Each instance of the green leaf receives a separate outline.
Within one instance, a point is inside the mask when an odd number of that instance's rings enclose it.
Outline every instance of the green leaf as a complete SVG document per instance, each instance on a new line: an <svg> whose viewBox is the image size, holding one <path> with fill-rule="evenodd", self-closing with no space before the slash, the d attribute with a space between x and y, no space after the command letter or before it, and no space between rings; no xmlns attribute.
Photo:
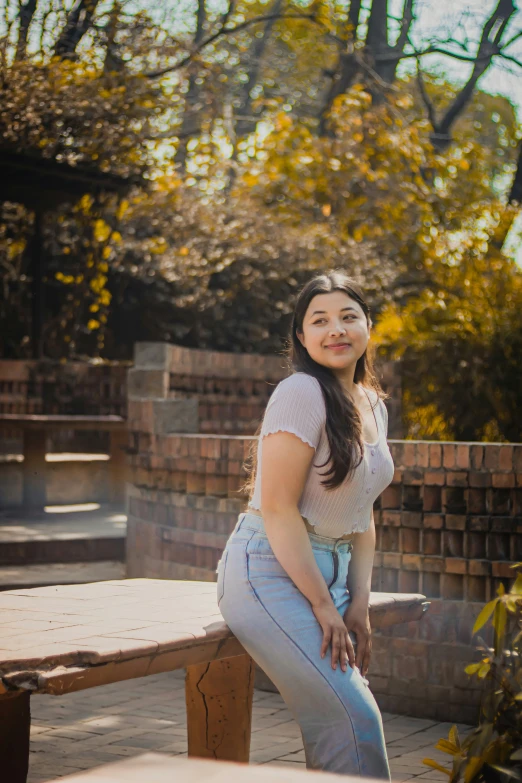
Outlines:
<svg viewBox="0 0 522 783"><path fill-rule="evenodd" d="M483 607L476 620L472 632L473 635L484 626L487 621L494 611L499 599L494 599Z"/></svg>
<svg viewBox="0 0 522 783"><path fill-rule="evenodd" d="M478 676L480 679L484 679L486 677L490 670L490 663L488 662L484 662L486 663L481 664L480 668L478 672Z"/></svg>
<svg viewBox="0 0 522 783"><path fill-rule="evenodd" d="M447 753L451 755L456 755L459 751L459 747L453 741L445 739L440 739L437 743L435 747L443 752Z"/></svg>
<svg viewBox="0 0 522 783"><path fill-rule="evenodd" d="M448 736L449 741L460 751L461 745L458 730L456 725L453 725L450 730Z"/></svg>
<svg viewBox="0 0 522 783"><path fill-rule="evenodd" d="M495 630L496 640L496 651L498 654L498 649L500 645L500 642L505 633L507 621L507 612L505 604L499 601L496 607L493 620L493 626Z"/></svg>
<svg viewBox="0 0 522 783"><path fill-rule="evenodd" d="M423 764L435 769L446 774L450 777L451 775L451 771L447 769L437 762L428 758L423 759Z"/></svg>
<svg viewBox="0 0 522 783"><path fill-rule="evenodd" d="M482 757L472 756L468 761L465 770L464 783L469 783L473 780L480 770L484 764L484 760Z"/></svg>
<svg viewBox="0 0 522 783"><path fill-rule="evenodd" d="M511 754L510 759L511 761L522 760L522 748L516 750Z"/></svg>
<svg viewBox="0 0 522 783"><path fill-rule="evenodd" d="M522 595L522 574L518 574L517 578L516 578L515 582L511 588L510 593L513 594L518 595Z"/></svg>
<svg viewBox="0 0 522 783"><path fill-rule="evenodd" d="M478 663L470 664L469 665L465 667L465 673L469 674L470 675L475 674L481 668L482 664L482 662Z"/></svg>

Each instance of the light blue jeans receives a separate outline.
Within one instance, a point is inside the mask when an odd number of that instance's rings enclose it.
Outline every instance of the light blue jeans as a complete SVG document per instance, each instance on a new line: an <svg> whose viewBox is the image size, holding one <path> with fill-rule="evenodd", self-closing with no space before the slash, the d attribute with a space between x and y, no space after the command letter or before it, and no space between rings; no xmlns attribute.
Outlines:
<svg viewBox="0 0 522 783"><path fill-rule="evenodd" d="M322 631L308 600L300 591L277 560L266 535L262 517L251 513L241 513L217 567L217 599L224 620L246 650L272 680L301 729L307 768L391 780L380 711L366 680L357 668L348 666L344 673L338 663L336 670L331 668L331 647L324 658L320 657ZM308 533L315 558L339 613L343 615L351 600L346 585L352 546L350 542Z"/></svg>

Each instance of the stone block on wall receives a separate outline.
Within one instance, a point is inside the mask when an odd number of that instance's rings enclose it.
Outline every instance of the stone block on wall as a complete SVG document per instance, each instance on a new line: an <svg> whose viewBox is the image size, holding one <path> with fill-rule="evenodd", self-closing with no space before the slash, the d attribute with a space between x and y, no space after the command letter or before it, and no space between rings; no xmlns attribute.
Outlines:
<svg viewBox="0 0 522 783"><path fill-rule="evenodd" d="M154 369L159 370L168 371L170 345L167 343L145 342L137 342L134 347L134 365L136 368L149 370Z"/></svg>
<svg viewBox="0 0 522 783"><path fill-rule="evenodd" d="M154 369L137 369L135 368L128 371L128 393L129 399L138 398L142 399L147 398L159 398L163 399L167 397L169 385L169 375L165 371Z"/></svg>
<svg viewBox="0 0 522 783"><path fill-rule="evenodd" d="M176 433L197 433L199 421L199 404L197 398L188 398L186 399L154 400L153 404L154 420L154 433L159 436L164 436Z"/></svg>

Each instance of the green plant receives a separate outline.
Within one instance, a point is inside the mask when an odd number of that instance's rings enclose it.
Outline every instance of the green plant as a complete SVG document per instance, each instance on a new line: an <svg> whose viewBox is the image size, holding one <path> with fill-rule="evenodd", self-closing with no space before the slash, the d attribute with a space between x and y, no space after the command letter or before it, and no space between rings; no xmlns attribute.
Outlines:
<svg viewBox="0 0 522 783"><path fill-rule="evenodd" d="M483 781L487 783L508 783L513 780L522 780L522 562L511 566L517 570L517 576L508 593L501 584L496 598L486 604L477 617L473 630L475 634L489 622L493 631L493 648L489 647L483 642L479 648L483 653L481 660L466 667L465 673L484 681L484 691L480 711L479 725L461 742L456 726L452 726L447 739L440 739L435 747L453 757L452 769L447 769L432 759L426 758L423 763L448 775L449 783Z"/></svg>

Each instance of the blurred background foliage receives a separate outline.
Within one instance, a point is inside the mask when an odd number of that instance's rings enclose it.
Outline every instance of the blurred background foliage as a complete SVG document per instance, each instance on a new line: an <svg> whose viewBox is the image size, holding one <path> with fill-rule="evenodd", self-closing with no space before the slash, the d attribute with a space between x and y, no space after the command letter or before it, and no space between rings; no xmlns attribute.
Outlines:
<svg viewBox="0 0 522 783"><path fill-rule="evenodd" d="M521 15L510 0L499 0L474 17L464 40L459 32L466 13L452 30L429 30L429 7L405 0L399 17L384 0L340 2L336 0L166 3L159 9L144 2L2 0L0 148L48 158L78 168L142 179L124 201L99 194L45 215L45 355L52 358L130 358L135 340L165 340L192 347L241 352L274 353L282 350L296 291L314 273L338 266L357 277L369 295L380 355L402 362L405 422L409 438L520 441L522 310L521 271L505 247L519 217L522 186L520 168L521 128L510 100L480 90L480 78L498 62L515 71L521 67ZM19 204L4 202L0 224L0 350L6 359L30 356L29 259L33 215ZM460 78L452 80L432 64L434 55L461 66Z"/></svg>

